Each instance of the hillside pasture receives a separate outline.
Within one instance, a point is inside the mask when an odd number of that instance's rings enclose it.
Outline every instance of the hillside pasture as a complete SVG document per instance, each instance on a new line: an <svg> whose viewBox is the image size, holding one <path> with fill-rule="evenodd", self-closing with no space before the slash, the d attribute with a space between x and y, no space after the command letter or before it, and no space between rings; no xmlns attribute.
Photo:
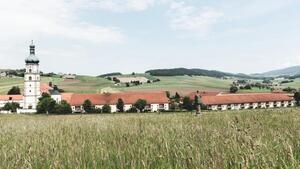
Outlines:
<svg viewBox="0 0 300 169"><path fill-rule="evenodd" d="M195 91L199 90L218 91L228 91L229 87L232 82L232 80L225 80L217 78L201 76L161 76L156 78L160 79L160 81L158 82L136 86L126 88L126 87L121 88L120 90L125 91L138 91L142 90L151 91L155 90L156 91L166 91L177 92L186 93Z"/></svg>
<svg viewBox="0 0 300 169"><path fill-rule="evenodd" d="M300 168L300 112L299 108L289 109L249 110L221 112L207 112L200 116L196 116L190 113L144 114L75 115L59 116L33 115L0 115L0 168L122 168L154 168L167 169L172 168L176 169L195 168Z"/></svg>

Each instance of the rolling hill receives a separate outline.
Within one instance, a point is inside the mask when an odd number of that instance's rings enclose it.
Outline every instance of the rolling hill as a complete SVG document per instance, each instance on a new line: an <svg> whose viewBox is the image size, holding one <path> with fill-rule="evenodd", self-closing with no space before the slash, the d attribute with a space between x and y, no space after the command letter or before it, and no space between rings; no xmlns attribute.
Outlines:
<svg viewBox="0 0 300 169"><path fill-rule="evenodd" d="M245 78L253 78L249 76L244 74L237 74L224 72L215 70L197 69L178 68L174 68L172 69L155 69L146 71L146 73L147 73L153 76L182 76L186 75L191 76L202 76L215 77L219 78L228 76L232 77Z"/></svg>
<svg viewBox="0 0 300 169"><path fill-rule="evenodd" d="M294 67L289 67L287 68L274 70L266 72L265 73L255 74L255 76L273 77L280 76L290 76L299 75L300 73L300 66L292 66Z"/></svg>

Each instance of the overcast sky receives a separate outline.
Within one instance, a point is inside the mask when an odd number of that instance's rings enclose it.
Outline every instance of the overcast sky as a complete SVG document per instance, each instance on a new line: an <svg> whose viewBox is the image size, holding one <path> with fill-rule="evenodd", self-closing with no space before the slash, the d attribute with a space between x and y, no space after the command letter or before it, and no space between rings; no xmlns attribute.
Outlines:
<svg viewBox="0 0 300 169"><path fill-rule="evenodd" d="M53 71L58 72L86 74L96 75L111 72L143 72L147 69L184 67L189 68L201 68L218 70L230 72L255 73L300 64L300 0L294 0L8 0L10 1L0 0L0 68L24 68L24 58L29 54L28 46L33 38L35 42L38 56L41 61L41 70L47 72Z"/></svg>

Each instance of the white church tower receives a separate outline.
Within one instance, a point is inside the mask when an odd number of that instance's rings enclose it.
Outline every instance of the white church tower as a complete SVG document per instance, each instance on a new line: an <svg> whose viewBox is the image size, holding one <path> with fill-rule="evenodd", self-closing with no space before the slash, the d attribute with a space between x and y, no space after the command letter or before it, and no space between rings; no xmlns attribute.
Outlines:
<svg viewBox="0 0 300 169"><path fill-rule="evenodd" d="M38 102L38 98L41 96L40 85L40 79L39 64L39 60L35 55L35 46L32 41L31 45L30 46L30 55L25 59L26 66L25 68L26 70L24 78L24 93L23 95L24 105L23 109L29 109L35 110Z"/></svg>

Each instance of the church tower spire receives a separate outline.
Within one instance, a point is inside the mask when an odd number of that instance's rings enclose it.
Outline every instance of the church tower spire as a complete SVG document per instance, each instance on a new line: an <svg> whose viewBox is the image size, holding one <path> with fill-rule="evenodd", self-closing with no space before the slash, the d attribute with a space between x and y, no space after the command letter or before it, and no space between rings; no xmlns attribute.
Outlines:
<svg viewBox="0 0 300 169"><path fill-rule="evenodd" d="M35 46L32 41L29 47L30 51L30 52L29 56L25 59L25 64L26 62L25 69L26 69L24 79L24 95L23 93L24 101L24 109L36 109L37 103L38 103L38 99L41 95L40 88L40 80L39 63L39 59L36 57L35 52Z"/></svg>

